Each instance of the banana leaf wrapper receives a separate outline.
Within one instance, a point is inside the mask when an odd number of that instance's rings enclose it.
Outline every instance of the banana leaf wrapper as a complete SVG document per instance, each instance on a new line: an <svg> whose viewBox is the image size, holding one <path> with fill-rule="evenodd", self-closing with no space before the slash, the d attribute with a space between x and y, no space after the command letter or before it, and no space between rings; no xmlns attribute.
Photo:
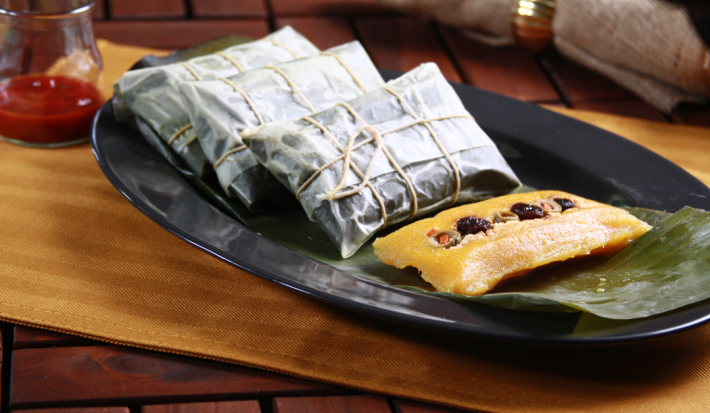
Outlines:
<svg viewBox="0 0 710 413"><path fill-rule="evenodd" d="M208 160L215 165L216 173L222 187L229 197L238 199L252 211L263 211L280 202L289 195L283 186L246 150L229 153L236 148L245 149L239 134L242 130L264 123L296 118L331 107L336 103L349 100L382 86L384 81L360 43L355 41L328 50L319 55L273 65L273 68L254 69L226 78L230 83L220 80L210 80L182 83L179 89L198 139Z"/></svg>
<svg viewBox="0 0 710 413"><path fill-rule="evenodd" d="M494 144L468 113L458 97L434 63L424 64L387 84L387 89L381 88L347 102L360 119L342 104L311 115L328 133L306 118L269 124L245 130L241 136L256 158L299 199L309 218L318 224L335 244L344 258L351 256L379 230L389 225L450 206L455 202L472 202L510 192L521 184ZM403 128L381 136L381 152L390 154L391 158L375 155L378 151L376 141L364 142L376 138L371 130L362 129L364 122L380 132ZM369 171L369 186L365 186L348 196L333 198L328 195L339 189L346 193L360 187L364 180L355 171ZM350 159L353 165L344 170L343 149L353 144ZM428 122L431 131L423 124L411 124L418 121L415 115L420 119L441 119ZM458 171L460 188L456 189L455 171ZM437 144L435 134L443 148Z"/></svg>
<svg viewBox="0 0 710 413"><path fill-rule="evenodd" d="M212 169L201 148L192 128L185 128L191 123L177 88L177 84L203 79L215 79L219 77L232 75L241 71L316 54L320 51L304 37L288 26L260 40L234 46L221 51L223 55L211 54L190 59L185 62L135 70L127 72L114 84L114 97L112 101L117 118L122 120L132 115L138 116L155 131L160 138L169 143L173 151L185 162L189 169L199 176L204 176L212 173Z"/></svg>
<svg viewBox="0 0 710 413"><path fill-rule="evenodd" d="M476 297L430 292L420 287L410 286L404 287L414 290L463 302L474 302L507 309L538 311L584 311L607 319L624 320L653 316L696 303L710 298L710 213L687 207L673 214L634 208L630 209L631 213L650 223L657 223L654 228L608 260L602 259L589 259L541 268L531 273L526 280L506 284L488 294Z"/></svg>
<svg viewBox="0 0 710 413"><path fill-rule="evenodd" d="M295 202L269 214L244 214L246 223L264 236L307 256L347 272L390 286L457 301L462 305L486 305L510 310L541 312L584 312L584 321L609 326L635 319L650 317L699 303L710 298L710 213L686 207L674 214L640 208L627 208L630 213L655 227L611 258L597 257L575 259L538 268L523 279L513 280L498 287L485 295L475 297L437 292L411 268L401 270L381 263L375 255L370 241L349 259L343 259L322 230L308 219L298 204ZM381 231L378 236L386 234L399 228L402 224ZM532 188L524 187L515 192L527 192Z"/></svg>

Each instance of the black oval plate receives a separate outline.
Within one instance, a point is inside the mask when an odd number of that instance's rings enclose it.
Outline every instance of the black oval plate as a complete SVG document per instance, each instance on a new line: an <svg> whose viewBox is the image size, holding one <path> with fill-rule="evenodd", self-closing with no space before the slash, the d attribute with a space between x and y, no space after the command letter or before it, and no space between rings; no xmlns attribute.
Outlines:
<svg viewBox="0 0 710 413"><path fill-rule="evenodd" d="M477 304L457 302L393 288L340 270L307 257L271 241L226 215L212 205L196 190L132 128L115 120L111 106L107 102L96 116L92 136L92 147L101 168L113 185L140 210L157 223L189 243L245 271L332 304L369 315L417 327L467 336L537 344L576 344L591 345L623 343L658 337L699 325L710 318L710 300L649 318L627 321L612 321L582 313L539 313L496 309ZM559 189L610 204L636 206L674 212L686 205L710 211L710 189L676 165L634 143L592 126L526 103L464 85L453 84L464 104L498 146L511 166L525 184L542 189ZM396 77L400 73L381 71L386 80Z"/></svg>

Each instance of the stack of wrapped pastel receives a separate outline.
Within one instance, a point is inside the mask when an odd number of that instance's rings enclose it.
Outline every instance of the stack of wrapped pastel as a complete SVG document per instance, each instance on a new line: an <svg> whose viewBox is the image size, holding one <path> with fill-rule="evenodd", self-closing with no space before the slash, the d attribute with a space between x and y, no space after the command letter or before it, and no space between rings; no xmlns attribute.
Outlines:
<svg viewBox="0 0 710 413"><path fill-rule="evenodd" d="M384 81L359 42L355 41L328 50L320 54L301 59L268 66L215 80L182 83L179 88L192 124L204 152L216 171L221 185L228 196L238 199L252 211L266 211L289 195L274 178L256 160L243 144L239 134L246 128L272 122L296 118L330 107L337 103L354 98L383 85Z"/></svg>
<svg viewBox="0 0 710 413"><path fill-rule="evenodd" d="M427 63L386 84L359 42L351 42L302 59L274 62L258 59L261 67L243 71L195 73L198 59L175 65L128 73L116 84L118 112L125 107L140 117L138 124L146 137L154 131L181 154L198 152L187 150L199 143L200 155L209 168L216 170L220 185L228 197L237 199L253 212L267 211L284 200L289 191L298 198L310 219L318 224L334 242L344 258L350 257L379 230L389 225L460 203L477 201L506 193L519 186L519 181L491 140L480 128L434 63ZM290 28L287 38L299 44L301 54L313 54L309 43ZM259 49L248 45L236 46L251 51ZM224 58L224 53L202 59ZM278 42L261 40L272 46ZM207 167L200 165L204 176Z"/></svg>
<svg viewBox="0 0 710 413"><path fill-rule="evenodd" d="M319 50L310 41L288 26L259 40L231 47L216 53L198 57L179 63L130 71L126 72L114 85L114 94L113 103L116 116L121 120L133 115L167 144L186 164L197 176L205 176L211 173L212 167L205 157L201 147L198 142L177 87L181 83L229 76L243 71L317 54Z"/></svg>

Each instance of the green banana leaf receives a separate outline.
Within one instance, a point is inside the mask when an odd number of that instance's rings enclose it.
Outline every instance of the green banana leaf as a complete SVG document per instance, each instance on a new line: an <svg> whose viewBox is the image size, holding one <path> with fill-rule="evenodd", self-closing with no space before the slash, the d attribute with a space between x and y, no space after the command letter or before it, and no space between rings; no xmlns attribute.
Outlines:
<svg viewBox="0 0 710 413"><path fill-rule="evenodd" d="M665 312L710 298L710 213L686 207L673 215L655 211L632 208L629 212L657 226L626 248L609 259L595 258L549 266L535 271L523 282L506 284L491 293L477 297L462 297L451 294L433 293L439 296L476 302L502 308L539 311L568 311L581 310L601 317L620 320L646 317Z"/></svg>
<svg viewBox="0 0 710 413"><path fill-rule="evenodd" d="M595 257L583 258L545 266L532 272L522 280L511 280L482 296L473 297L435 292L430 285L421 279L413 267L402 270L381 263L375 256L370 242L352 257L344 260L334 245L317 225L308 220L300 205L294 200L269 214L257 215L251 213L239 203L224 197L215 182L205 182L191 173L160 139L145 138L218 208L268 238L307 256L345 271L396 287L453 300L483 304L506 309L533 311L583 311L606 319L623 320L646 317L665 312L710 298L710 213L685 207L675 214L630 207L628 211L655 228L610 259ZM247 38L227 37L163 58L151 56L143 59L136 67L144 67L177 62L247 41ZM400 224L380 232L376 236L384 236L406 224ZM515 192L532 191L531 187L523 187Z"/></svg>
<svg viewBox="0 0 710 413"><path fill-rule="evenodd" d="M650 231L610 259L597 257L582 258L539 268L523 279L509 281L485 295L475 297L435 292L430 285L421 279L413 267L402 270L381 263L376 257L370 242L351 258L343 259L331 242L317 226L308 220L298 204L294 203L268 215L243 215L247 224L256 231L281 244L319 261L348 272L392 286L463 302L473 302L506 309L536 311L584 311L600 317L619 320L647 317L710 298L710 213L686 207L674 214L638 208L628 208L629 212L655 227ZM402 226L400 225L377 234L381 237Z"/></svg>

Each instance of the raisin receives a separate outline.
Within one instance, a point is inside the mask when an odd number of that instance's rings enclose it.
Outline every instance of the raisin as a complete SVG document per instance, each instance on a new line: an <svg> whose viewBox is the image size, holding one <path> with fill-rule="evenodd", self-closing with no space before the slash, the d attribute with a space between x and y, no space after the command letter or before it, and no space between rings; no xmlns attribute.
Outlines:
<svg viewBox="0 0 710 413"><path fill-rule="evenodd" d="M541 207L534 205L523 203L515 203L509 210L517 215L522 222L522 220L535 219L544 217L544 211Z"/></svg>
<svg viewBox="0 0 710 413"><path fill-rule="evenodd" d="M474 234L479 232L486 231L491 228L491 222L485 219L477 217L469 216L460 219L456 221L456 230L461 233L462 237L467 235Z"/></svg>
<svg viewBox="0 0 710 413"><path fill-rule="evenodd" d="M568 199L562 198L554 198L554 201L558 203L560 205L561 209L562 212L573 207L574 207L574 202Z"/></svg>

